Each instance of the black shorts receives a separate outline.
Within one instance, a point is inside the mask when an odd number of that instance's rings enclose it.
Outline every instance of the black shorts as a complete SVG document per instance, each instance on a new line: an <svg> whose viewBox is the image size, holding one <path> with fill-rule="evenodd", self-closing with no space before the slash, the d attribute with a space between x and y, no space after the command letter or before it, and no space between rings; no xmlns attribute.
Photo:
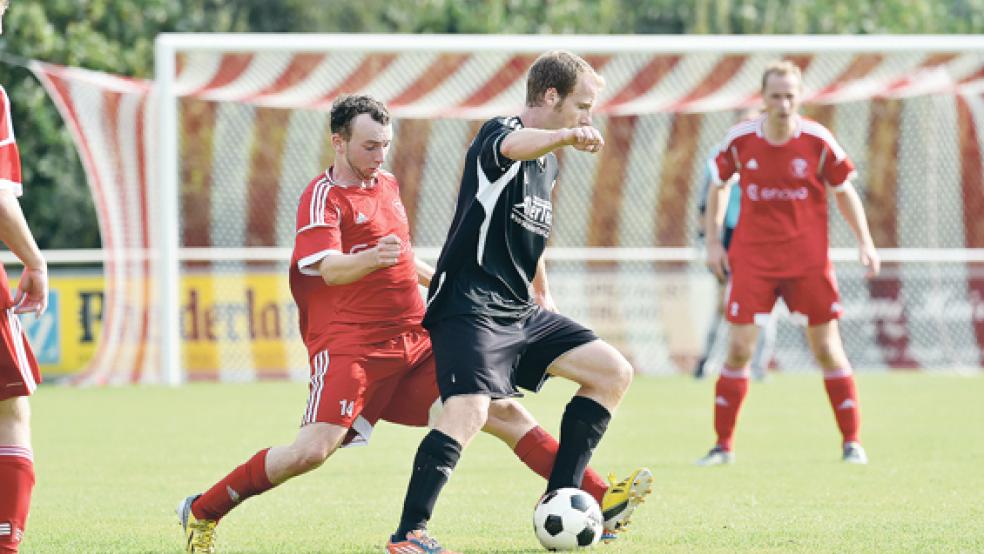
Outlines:
<svg viewBox="0 0 984 554"><path fill-rule="evenodd" d="M463 314L442 319L429 327L437 368L437 380L442 400L458 395L486 394L494 399L521 396L518 386L536 393L547 378L547 368L561 355L579 346L599 339L595 333L563 315L538 308L536 312L525 318L519 319L492 317L480 314Z"/></svg>

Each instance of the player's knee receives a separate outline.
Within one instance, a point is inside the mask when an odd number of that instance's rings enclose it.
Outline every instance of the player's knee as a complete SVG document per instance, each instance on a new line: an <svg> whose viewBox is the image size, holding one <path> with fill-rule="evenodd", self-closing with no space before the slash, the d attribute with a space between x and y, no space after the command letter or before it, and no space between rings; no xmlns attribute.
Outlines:
<svg viewBox="0 0 984 554"><path fill-rule="evenodd" d="M627 390L633 380L634 374L634 370L629 362L619 353L612 362L612 387L621 393Z"/></svg>
<svg viewBox="0 0 984 554"><path fill-rule="evenodd" d="M489 409L487 423L490 424L515 425L534 424L536 423L532 416L516 401L511 399L503 399L491 403Z"/></svg>
<svg viewBox="0 0 984 554"><path fill-rule="evenodd" d="M626 358L616 349L606 343L604 364L608 371L607 379L610 381L611 388L620 391L625 391L631 383L634 375L634 370Z"/></svg>
<svg viewBox="0 0 984 554"><path fill-rule="evenodd" d="M324 463L334 450L334 448L325 443L313 443L315 442L302 445L297 449L295 457L295 468L299 474L315 469Z"/></svg>
<svg viewBox="0 0 984 554"><path fill-rule="evenodd" d="M309 471L321 466L338 447L341 439L332 431L314 433L304 437L294 443L291 448L293 455L293 471L295 475Z"/></svg>
<svg viewBox="0 0 984 554"><path fill-rule="evenodd" d="M462 395L449 398L445 401L444 409L437 421L435 428L450 436L463 445L468 443L474 435L486 425L489 417L489 408L490 398L483 395Z"/></svg>
<svg viewBox="0 0 984 554"><path fill-rule="evenodd" d="M733 368L741 368L747 366L751 359L753 354L753 347L744 343L734 342L730 344L726 361L729 366Z"/></svg>
<svg viewBox="0 0 984 554"><path fill-rule="evenodd" d="M599 349L593 365L599 370L591 372L588 383L582 383L596 388L620 395L627 390L634 376L634 371L630 363L613 347L604 342L604 347Z"/></svg>
<svg viewBox="0 0 984 554"><path fill-rule="evenodd" d="M814 345L813 350L814 356L820 366L825 367L832 367L838 364L842 356L840 354L840 349L834 344L830 342L823 342Z"/></svg>
<svg viewBox="0 0 984 554"><path fill-rule="evenodd" d="M491 403L484 430L500 438L512 436L520 437L538 424L534 417L518 402L512 399L502 399Z"/></svg>
<svg viewBox="0 0 984 554"><path fill-rule="evenodd" d="M0 402L0 422L12 427L29 425L30 415L30 411L29 404L26 397L14 397Z"/></svg>

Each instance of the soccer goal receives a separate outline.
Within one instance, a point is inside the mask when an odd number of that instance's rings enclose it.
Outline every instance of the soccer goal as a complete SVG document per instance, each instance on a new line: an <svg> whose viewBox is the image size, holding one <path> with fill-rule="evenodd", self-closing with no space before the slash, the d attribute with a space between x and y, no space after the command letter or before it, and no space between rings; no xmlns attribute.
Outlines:
<svg viewBox="0 0 984 554"><path fill-rule="evenodd" d="M853 237L831 204L831 238L846 314L841 323L849 356L858 368L980 368L984 339L984 187L981 156L984 141L984 40L980 37L447 36L163 34L156 41L156 83L141 90L147 117L112 117L114 103L85 88L96 80L90 77L61 88L81 115L77 137L95 160L125 158L119 181L137 168L149 183L146 203L156 223L145 232L151 243L154 282L143 313L131 303L115 311L122 330L143 314L155 324L150 340L160 349L144 368L106 366L99 371L145 373L171 383L201 379L246 380L267 376L306 378L309 370L286 280L297 199L305 184L332 163L327 108L340 93L370 93L387 102L395 118L395 138L387 166L399 178L416 248L426 258L436 257L452 215L465 148L485 117L517 113L524 101L524 71L541 51L563 48L585 56L606 79L594 122L606 135L607 147L599 156L564 151L554 200L555 223L548 253L550 281L561 310L586 323L624 352L640 371L664 374L687 371L699 353L718 290L700 262L697 204L705 158L735 120L737 110L757 104L761 70L780 56L797 62L804 70L806 113L831 129L859 167L858 188L886 263L882 277L867 283L854 259ZM774 363L784 371L805 370L814 367L799 332L783 321ZM139 212L116 209L119 225L103 225L104 239L125 245ZM112 127L117 139L86 140Z"/></svg>

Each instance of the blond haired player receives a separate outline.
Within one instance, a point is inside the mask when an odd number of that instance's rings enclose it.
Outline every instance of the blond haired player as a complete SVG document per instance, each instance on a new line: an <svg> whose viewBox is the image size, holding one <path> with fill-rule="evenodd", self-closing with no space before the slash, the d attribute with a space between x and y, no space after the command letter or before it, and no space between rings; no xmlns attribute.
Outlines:
<svg viewBox="0 0 984 554"><path fill-rule="evenodd" d="M709 192L705 222L708 267L721 279L730 274L729 292L725 306L727 319L731 323L727 357L715 388L714 426L718 438L713 448L696 463L707 466L734 462L733 435L739 411L748 389L749 362L759 329L753 323L769 315L778 297L782 297L791 313L807 321L806 337L816 360L822 369L825 387L842 436L841 455L845 462L863 464L868 460L859 438L860 406L852 370L842 345L837 322L843 311L828 250L828 193L833 194L838 208L858 239L860 261L868 270L868 278L877 275L880 265L859 196L850 181L855 174L854 165L828 129L798 114L802 96L801 70L789 61L771 63L762 75L762 92L766 115L737 125L728 132L715 161L717 187ZM741 215L728 251L720 244L720 220L731 176L737 173L742 191Z"/></svg>

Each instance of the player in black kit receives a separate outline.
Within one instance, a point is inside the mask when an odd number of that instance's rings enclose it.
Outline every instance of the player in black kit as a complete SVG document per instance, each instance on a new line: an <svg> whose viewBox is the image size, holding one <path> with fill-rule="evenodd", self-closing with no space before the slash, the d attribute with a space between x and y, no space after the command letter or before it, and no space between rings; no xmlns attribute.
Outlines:
<svg viewBox="0 0 984 554"><path fill-rule="evenodd" d="M597 153L605 146L601 133L591 125L591 115L603 80L585 60L569 52L555 51L540 56L528 71L526 107L519 117L495 117L484 124L467 151L455 214L430 286L424 326L429 330L437 365L437 380L445 407L432 430L423 438L415 457L399 527L387 545L389 552L448 552L425 531L439 493L448 480L464 448L485 423L491 402L520 395L519 387L537 392L548 376L561 376L581 385L563 413L559 448L546 490L580 486L584 471L616 408L632 380L633 370L627 359L591 331L557 312L547 284L543 254L552 225L551 193L558 171L555 150L568 146L584 152ZM602 503L607 533L623 530L633 510L651 490L652 473L641 467L613 488Z"/></svg>

